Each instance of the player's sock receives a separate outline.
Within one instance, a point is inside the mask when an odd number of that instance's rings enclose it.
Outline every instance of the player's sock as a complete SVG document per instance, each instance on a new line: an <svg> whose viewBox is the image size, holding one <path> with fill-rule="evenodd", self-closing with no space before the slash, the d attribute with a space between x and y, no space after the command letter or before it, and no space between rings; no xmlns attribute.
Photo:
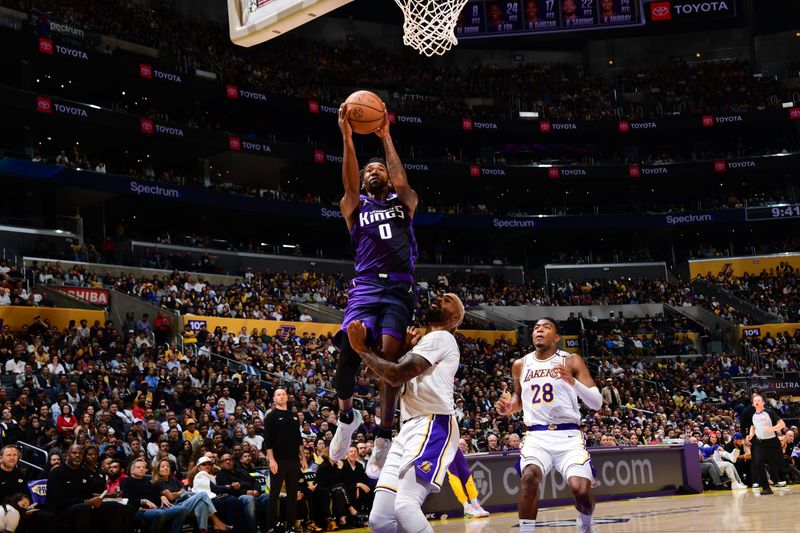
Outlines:
<svg viewBox="0 0 800 533"><path fill-rule="evenodd" d="M582 526L582 527L587 529L591 527L592 523L592 516L591 514L587 515L579 512L578 515L579 520Z"/></svg>
<svg viewBox="0 0 800 533"><path fill-rule="evenodd" d="M352 406L351 408L344 410L345 409L340 410L338 420L345 424L349 424L352 423L354 419L354 414Z"/></svg>
<svg viewBox="0 0 800 533"><path fill-rule="evenodd" d="M524 519L520 519L519 522L520 533L535 533L536 520Z"/></svg>
<svg viewBox="0 0 800 533"><path fill-rule="evenodd" d="M376 433L376 437L379 438L383 438L387 440L391 440L392 438L392 429L388 428L378 428Z"/></svg>

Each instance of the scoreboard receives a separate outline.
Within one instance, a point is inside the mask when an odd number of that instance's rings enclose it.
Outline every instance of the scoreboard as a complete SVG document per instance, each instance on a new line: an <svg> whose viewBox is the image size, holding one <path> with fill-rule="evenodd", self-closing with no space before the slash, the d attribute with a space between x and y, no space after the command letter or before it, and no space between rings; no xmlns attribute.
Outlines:
<svg viewBox="0 0 800 533"><path fill-rule="evenodd" d="M638 26L644 24L641 0L472 0L466 4L459 17L455 30L456 37L460 39L479 38L498 36L535 34L558 31L567 31L581 29L598 29L625 26Z"/></svg>

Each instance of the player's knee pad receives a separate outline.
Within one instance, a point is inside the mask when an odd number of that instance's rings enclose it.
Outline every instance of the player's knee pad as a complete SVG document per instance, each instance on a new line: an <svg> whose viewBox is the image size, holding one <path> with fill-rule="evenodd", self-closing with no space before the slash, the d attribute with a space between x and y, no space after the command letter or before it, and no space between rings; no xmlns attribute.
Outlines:
<svg viewBox="0 0 800 533"><path fill-rule="evenodd" d="M397 525L397 520L392 516L381 513L377 513L373 510L370 514L369 519L369 527L371 531L379 533L394 533L398 530Z"/></svg>
<svg viewBox="0 0 800 533"><path fill-rule="evenodd" d="M341 350L335 373L335 388L339 399L347 399L353 396L357 376L361 361L359 356L351 347L348 336L344 335L341 341Z"/></svg>
<svg viewBox="0 0 800 533"><path fill-rule="evenodd" d="M374 498L372 507L369 516L369 526L371 530L381 533L393 533L397 531L397 521L394 509L394 495L381 491L377 491Z"/></svg>
<svg viewBox="0 0 800 533"><path fill-rule="evenodd" d="M421 508L422 502L415 499L407 498L409 499L400 499L395 502L395 510L400 527L403 531L418 532L427 532L432 530Z"/></svg>

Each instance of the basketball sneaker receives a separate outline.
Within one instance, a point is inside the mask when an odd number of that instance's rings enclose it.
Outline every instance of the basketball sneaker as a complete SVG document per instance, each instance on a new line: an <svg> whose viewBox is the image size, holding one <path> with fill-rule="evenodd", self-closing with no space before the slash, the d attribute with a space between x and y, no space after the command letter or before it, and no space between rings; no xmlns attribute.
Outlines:
<svg viewBox="0 0 800 533"><path fill-rule="evenodd" d="M597 533L596 527L592 524L588 526L584 526L579 517L576 520L576 528L579 533Z"/></svg>
<svg viewBox="0 0 800 533"><path fill-rule="evenodd" d="M471 504L473 511L473 517L478 518L488 517L491 514L482 507L476 498Z"/></svg>
<svg viewBox="0 0 800 533"><path fill-rule="evenodd" d="M464 517L467 518L473 518L476 516L476 512L474 508L471 503L467 501L463 504L464 510Z"/></svg>
<svg viewBox="0 0 800 533"><path fill-rule="evenodd" d="M775 486L780 487L784 487L788 484L787 483L786 481L778 481Z"/></svg>
<svg viewBox="0 0 800 533"><path fill-rule="evenodd" d="M392 444L391 440L380 437L375 439L372 453L366 466L366 475L371 479L375 480L379 479L381 471L384 465Z"/></svg>
<svg viewBox="0 0 800 533"><path fill-rule="evenodd" d="M730 487L734 490L739 490L748 489L748 486L742 483L737 482L733 481Z"/></svg>
<svg viewBox="0 0 800 533"><path fill-rule="evenodd" d="M362 423L362 415L359 410L353 409L354 418L352 422L348 424L338 421L336 432L330 444L329 451L329 457L335 462L339 461L344 459L351 444L353 434Z"/></svg>

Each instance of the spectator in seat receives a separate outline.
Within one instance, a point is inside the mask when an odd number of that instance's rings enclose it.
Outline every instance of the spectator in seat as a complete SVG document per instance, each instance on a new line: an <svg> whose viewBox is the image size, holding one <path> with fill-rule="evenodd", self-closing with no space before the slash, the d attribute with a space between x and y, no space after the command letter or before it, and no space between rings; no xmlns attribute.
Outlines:
<svg viewBox="0 0 800 533"><path fill-rule="evenodd" d="M152 475L152 481L157 491L175 507L182 507L195 516L198 527L202 533L207 532L209 520L212 524L214 531L229 531L233 528L228 526L220 519L214 506L208 494L204 492L198 492L194 493L188 492L176 476L175 463L163 458L153 470Z"/></svg>
<svg viewBox="0 0 800 533"><path fill-rule="evenodd" d="M248 522L249 518L261 517L265 519L269 496L262 493L260 485L250 474L249 470L236 463L234 457L227 453L220 457L221 470L217 474L217 480L220 484L231 486L229 494L239 499L241 505L245 510L245 526L248 531L255 532L258 524ZM247 451L247 464L251 462L251 455ZM261 523L262 528L266 525Z"/></svg>
<svg viewBox="0 0 800 533"><path fill-rule="evenodd" d="M92 493L89 471L82 467L83 449L78 445L72 445L68 450L64 464L57 468L51 470L47 485L47 504L59 517L59 524L66 531L85 531L94 530L104 533L117 533L130 531L130 514L121 503L105 501L97 495Z"/></svg>

